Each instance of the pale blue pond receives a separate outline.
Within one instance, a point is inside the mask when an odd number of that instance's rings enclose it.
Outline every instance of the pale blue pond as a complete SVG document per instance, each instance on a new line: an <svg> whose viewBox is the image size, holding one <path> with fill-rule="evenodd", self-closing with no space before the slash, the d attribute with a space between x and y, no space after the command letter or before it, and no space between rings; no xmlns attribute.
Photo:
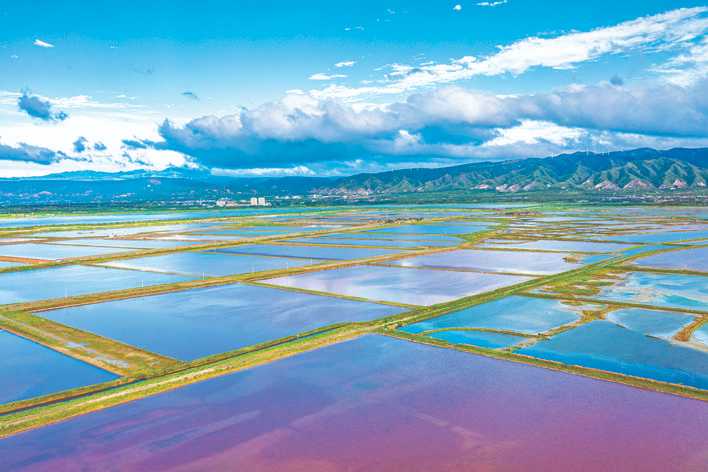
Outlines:
<svg viewBox="0 0 708 472"><path fill-rule="evenodd" d="M624 252L622 256L632 256L646 252L667 248L669 246L661 245L648 245L646 246L642 246L631 249Z"/></svg>
<svg viewBox="0 0 708 472"><path fill-rule="evenodd" d="M370 239L378 240L397 241L422 242L428 242L445 243L449 245L457 245L464 241L457 237L452 236L429 234L405 234L389 233L389 234L365 232L352 232L350 233L337 233L319 236L318 239L356 239L363 242Z"/></svg>
<svg viewBox="0 0 708 472"><path fill-rule="evenodd" d="M32 236L66 238L97 237L121 237L145 233L160 233L184 231L210 228L216 225L210 224L195 223L193 224L163 225L143 226L138 226L110 228L103 228L76 230L59 231L38 233L33 233Z"/></svg>
<svg viewBox="0 0 708 472"><path fill-rule="evenodd" d="M401 308L364 302L359 302L263 287L242 285L228 285L83 306L45 312L39 315L58 322L182 360L190 360L288 336L336 323L366 321L403 312Z"/></svg>
<svg viewBox="0 0 708 472"><path fill-rule="evenodd" d="M699 342L703 344L708 347L708 324L704 324L696 330L693 335L692 340Z"/></svg>
<svg viewBox="0 0 708 472"><path fill-rule="evenodd" d="M559 334L548 340L542 341L530 347L519 349L518 353L565 363L686 385L704 389L708 388L708 353L683 347L624 328L607 321L598 320Z"/></svg>
<svg viewBox="0 0 708 472"><path fill-rule="evenodd" d="M441 223L414 225L397 226L369 231L369 233L379 234L384 233L388 234L392 233L397 234L428 234L451 235L475 233L486 230L490 225L486 223L472 222L467 223Z"/></svg>
<svg viewBox="0 0 708 472"><path fill-rule="evenodd" d="M631 272L625 274L624 278L613 285L604 287L600 291L598 298L623 302L647 304L663 307L671 307L706 310L708 306L708 278L702 276L678 274L666 274L642 272Z"/></svg>
<svg viewBox="0 0 708 472"><path fill-rule="evenodd" d="M0 256L20 257L25 258L47 260L58 260L81 257L122 253L134 251L131 249L104 247L77 246L31 243L21 244L0 245Z"/></svg>
<svg viewBox="0 0 708 472"><path fill-rule="evenodd" d="M580 318L580 310L589 306L576 307L555 300L516 296L511 296L465 309L405 326L401 330L412 333L418 333L430 330L448 328L480 328L508 330L526 334L539 334L566 324L576 321Z"/></svg>
<svg viewBox="0 0 708 472"><path fill-rule="evenodd" d="M607 237L605 239L617 241L622 241L642 243L657 243L676 242L685 240L702 239L708 238L708 231L702 230L700 231L692 231L682 232L672 231L652 233L629 234Z"/></svg>
<svg viewBox="0 0 708 472"><path fill-rule="evenodd" d="M196 244L196 242L190 241L168 241L149 239L140 240L112 239L83 238L58 241L53 242L54 245L91 246L131 249L153 249L177 247Z"/></svg>
<svg viewBox="0 0 708 472"><path fill-rule="evenodd" d="M53 268L28 270L17 272L9 272L0 274L0 304L18 303L108 291L140 287L144 285L164 284L188 280L189 278L177 275L142 272L109 268L73 265Z"/></svg>
<svg viewBox="0 0 708 472"><path fill-rule="evenodd" d="M24 264L17 262L0 261L0 268L16 267L24 265Z"/></svg>
<svg viewBox="0 0 708 472"><path fill-rule="evenodd" d="M426 241L420 240L416 241L406 240L369 239L343 238L321 238L301 238L289 240L296 243L319 244L342 245L350 245L366 247L369 246L374 246L402 248L446 247L457 245L462 241L451 243L447 241Z"/></svg>
<svg viewBox="0 0 708 472"><path fill-rule="evenodd" d="M485 332L466 330L447 330L428 334L427 337L443 340L455 344L465 344L485 348L494 349L512 346L526 339L525 337L501 333Z"/></svg>
<svg viewBox="0 0 708 472"><path fill-rule="evenodd" d="M549 240L539 240L533 241L504 244L504 247L509 247L518 249L539 250L544 250L568 252L618 252L632 247L631 244L597 242L579 241Z"/></svg>
<svg viewBox="0 0 708 472"><path fill-rule="evenodd" d="M502 272L521 273L533 275L542 275L553 274L579 268L582 264L566 261L568 254L563 253L490 250L468 250L464 249L440 253L424 255L392 261L389 263L406 267L431 267L479 270L491 272Z"/></svg>
<svg viewBox="0 0 708 472"><path fill-rule="evenodd" d="M116 379L116 375L75 359L13 334L0 330L0 404L16 401L59 392L70 389L108 381Z"/></svg>
<svg viewBox="0 0 708 472"><path fill-rule="evenodd" d="M645 267L650 267L670 269L679 269L697 271L708 272L708 247L701 247L697 248L692 248L679 251L673 251L651 255L634 261L634 264Z"/></svg>
<svg viewBox="0 0 708 472"><path fill-rule="evenodd" d="M247 254L280 256L311 259L344 260L366 258L395 254L400 252L396 250L369 248L348 248L328 247L306 246L284 245L262 245L245 245L228 248L219 249L214 251L237 254Z"/></svg>
<svg viewBox="0 0 708 472"><path fill-rule="evenodd" d="M669 339L684 327L695 320L692 316L685 314L672 312L651 310L635 308L625 309L610 312L607 316L607 320L637 332L648 335Z"/></svg>
<svg viewBox="0 0 708 472"><path fill-rule="evenodd" d="M170 254L129 259L105 263L103 266L161 273L174 273L196 277L205 276L221 276L281 269L304 266L309 264L308 260L277 257L271 257L252 255L241 255L212 252L180 252Z"/></svg>
<svg viewBox="0 0 708 472"><path fill-rule="evenodd" d="M485 292L530 280L524 276L433 270L378 266L357 266L276 278L265 281L273 284L358 297L416 305L431 305Z"/></svg>

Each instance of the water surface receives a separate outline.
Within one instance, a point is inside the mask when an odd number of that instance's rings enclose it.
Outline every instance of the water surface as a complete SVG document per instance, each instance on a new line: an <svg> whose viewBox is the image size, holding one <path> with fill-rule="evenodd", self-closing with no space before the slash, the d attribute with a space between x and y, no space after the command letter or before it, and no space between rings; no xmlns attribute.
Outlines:
<svg viewBox="0 0 708 472"><path fill-rule="evenodd" d="M211 252L178 252L164 255L144 257L110 262L101 265L109 267L155 272L172 273L195 277L206 276L221 276L273 270L286 269L310 264L307 260L276 257L270 257L251 255L241 255Z"/></svg>
<svg viewBox="0 0 708 472"><path fill-rule="evenodd" d="M116 379L116 375L75 359L16 335L0 330L0 404L15 401L22 400Z"/></svg>
<svg viewBox="0 0 708 472"><path fill-rule="evenodd" d="M519 353L570 364L577 365L690 386L704 389L708 388L708 353L680 346L621 327L608 321L597 320L557 335L550 339L516 351Z"/></svg>
<svg viewBox="0 0 708 472"><path fill-rule="evenodd" d="M357 266L276 278L266 281L273 284L372 299L417 305L430 305L445 302L464 297L527 281L528 277L511 275L452 272L439 270L413 269L379 266Z"/></svg>
<svg viewBox="0 0 708 472"><path fill-rule="evenodd" d="M644 267L651 267L669 269L675 269L708 272L708 247L701 247L697 248L693 248L656 254L645 257L634 261L634 264Z"/></svg>
<svg viewBox="0 0 708 472"><path fill-rule="evenodd" d="M582 264L566 260L569 256L563 253L515 251L491 250L471 250L463 249L446 252L417 256L393 261L389 263L406 267L426 267L449 268L481 270L491 272L504 272L521 273L533 275L544 275L553 274L579 268Z"/></svg>
<svg viewBox="0 0 708 472"><path fill-rule="evenodd" d="M284 337L335 323L365 321L400 313L402 308L262 287L235 284L224 286L190 290L44 312L41 316L61 323L181 360L190 360Z"/></svg>
<svg viewBox="0 0 708 472"><path fill-rule="evenodd" d="M171 283L190 279L184 276L134 271L103 267L73 265L43 269L36 269L17 272L0 273L0 304L27 302L115 290L134 288L150 285Z"/></svg>
<svg viewBox="0 0 708 472"><path fill-rule="evenodd" d="M218 249L219 252L238 254L251 254L262 255L283 256L297 258L316 259L339 260L360 259L395 254L399 252L395 250L371 248L349 248L306 246L284 245L272 245L260 244L258 245L243 245L230 248Z"/></svg>
<svg viewBox="0 0 708 472"><path fill-rule="evenodd" d="M589 305L575 306L556 300L516 296L510 296L501 299L468 308L406 326L400 329L412 333L418 333L429 330L448 328L482 328L508 330L528 334L539 334L549 330L579 320L581 309L599 309L599 306Z"/></svg>
<svg viewBox="0 0 708 472"><path fill-rule="evenodd" d="M708 407L706 403L474 355L375 336L368 336L76 418L0 441L5 470L43 471L74 470L210 471L225 470L256 472L406 471L415 472L470 470L518 471L621 470L663 471L672 470L702 470L708 450Z"/></svg>

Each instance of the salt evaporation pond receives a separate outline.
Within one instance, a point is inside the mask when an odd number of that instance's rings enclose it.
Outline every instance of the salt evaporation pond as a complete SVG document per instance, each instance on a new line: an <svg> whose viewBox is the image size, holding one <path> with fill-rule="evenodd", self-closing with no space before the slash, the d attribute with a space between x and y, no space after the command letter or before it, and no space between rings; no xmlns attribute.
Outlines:
<svg viewBox="0 0 708 472"><path fill-rule="evenodd" d="M526 339L526 338L505 333L485 332L469 330L448 330L438 332L430 333L425 336L446 341L455 344L471 345L486 348L492 349L510 347Z"/></svg>
<svg viewBox="0 0 708 472"><path fill-rule="evenodd" d="M16 267L24 265L24 264L17 262L0 261L0 268L3 268Z"/></svg>
<svg viewBox="0 0 708 472"><path fill-rule="evenodd" d="M598 297L603 299L621 302L639 303L663 307L670 307L705 310L708 305L708 279L701 276L678 274L666 274L642 272L631 272L626 274L623 280L617 282L610 286L602 287Z"/></svg>
<svg viewBox="0 0 708 472"><path fill-rule="evenodd" d="M599 306L585 305L575 307L557 300L544 299L518 296L510 296L504 298L405 326L401 330L411 333L419 333L430 330L449 328L480 328L506 330L527 334L538 334L578 320L580 316L580 310L590 308L599 309Z"/></svg>
<svg viewBox="0 0 708 472"><path fill-rule="evenodd" d="M288 240L295 243L341 245L349 245L366 247L371 246L375 246L401 248L445 247L458 245L461 241L453 243L446 241L425 241L421 240L417 241L406 240L376 239L341 238L337 239L331 238L301 238Z"/></svg>
<svg viewBox="0 0 708 472"><path fill-rule="evenodd" d="M687 325L694 321L694 317L681 313L633 308L610 312L607 316L607 320L624 327L643 334L662 338L669 339Z"/></svg>
<svg viewBox="0 0 708 472"><path fill-rule="evenodd" d="M679 251L672 251L651 255L634 261L634 264L643 267L651 267L669 269L690 270L695 271L708 272L708 247L701 247L697 248L692 248Z"/></svg>
<svg viewBox="0 0 708 472"><path fill-rule="evenodd" d="M404 267L426 267L468 269L492 272L508 272L535 275L545 275L558 273L578 268L582 264L566 261L568 255L561 253L516 251L476 250L463 249L447 252L423 255L389 262Z"/></svg>
<svg viewBox="0 0 708 472"><path fill-rule="evenodd" d="M572 365L577 365L705 389L708 388L708 353L680 346L621 327L608 321L597 320L557 335L526 348L515 351L519 353Z"/></svg>
<svg viewBox="0 0 708 472"><path fill-rule="evenodd" d="M670 230L665 232L650 233L628 234L606 237L604 239L619 241L642 243L658 243L677 242L687 240L700 239L704 239L708 238L708 231L695 231L679 232L674 230Z"/></svg>
<svg viewBox="0 0 708 472"><path fill-rule="evenodd" d="M128 249L152 249L169 248L196 244L196 242L190 241L167 241L151 239L138 239L134 240L120 239L107 239L85 238L75 239L56 241L52 241L52 245L91 246L106 247Z"/></svg>
<svg viewBox="0 0 708 472"><path fill-rule="evenodd" d="M470 222L468 223L440 223L413 225L405 225L372 230L367 233L372 234L424 234L451 235L475 233L486 230L490 225L486 223Z"/></svg>
<svg viewBox="0 0 708 472"><path fill-rule="evenodd" d="M700 327L696 329L693 335L692 340L696 341L703 344L708 348L708 324L705 324Z"/></svg>
<svg viewBox="0 0 708 472"><path fill-rule="evenodd" d="M17 435L0 441L0 452L6 470L40 471L55 470L219 470L307 472L358 470L429 472L437 470L556 471L581 470L700 470L705 463L708 406L703 402L557 372L384 337L366 336L244 371L220 377Z"/></svg>
<svg viewBox="0 0 708 472"><path fill-rule="evenodd" d="M227 253L281 256L297 258L337 260L344 260L366 258L396 254L400 251L394 250L371 248L346 248L330 247L308 246L282 245L263 245L244 245L231 248L223 248L214 251Z"/></svg>
<svg viewBox="0 0 708 472"><path fill-rule="evenodd" d="M527 276L452 272L437 270L414 269L380 266L357 266L275 278L265 281L272 284L365 298L372 300L390 301L415 305L430 305L449 301L530 280Z"/></svg>
<svg viewBox="0 0 708 472"><path fill-rule="evenodd" d="M102 267L73 265L53 268L28 270L16 272L0 273L0 304L18 303L80 295L98 292L127 289L150 285L173 283L190 279L179 275L142 272Z"/></svg>
<svg viewBox="0 0 708 472"><path fill-rule="evenodd" d="M47 260L59 260L73 258L131 252L133 249L125 249L109 247L75 246L32 243L22 244L0 245L0 256Z"/></svg>
<svg viewBox="0 0 708 472"><path fill-rule="evenodd" d="M614 243L579 241L555 240L538 240L536 241L522 241L518 242L512 241L505 241L504 247L509 247L517 249L538 250L543 250L567 252L616 252L631 248L631 244ZM492 244L499 244L498 241Z"/></svg>
<svg viewBox="0 0 708 472"><path fill-rule="evenodd" d="M101 228L78 230L59 231L38 233L33 233L31 236L65 238L96 237L118 237L146 233L160 233L182 231L211 228L215 224L194 223L192 224L164 225L142 226L119 227L113 228Z"/></svg>
<svg viewBox="0 0 708 472"><path fill-rule="evenodd" d="M209 276L221 276L273 270L277 270L303 266L311 264L308 260L277 257L269 257L249 255L236 255L213 252L178 252L169 254L108 262L101 265L108 267L163 273L174 273L192 277Z"/></svg>
<svg viewBox="0 0 708 472"><path fill-rule="evenodd" d="M446 243L449 245L455 245L460 244L463 240L454 236L431 234L400 234L392 233L388 234L365 232L353 232L351 233L338 233L318 236L318 239L355 239L363 241L372 239L376 240L422 242L426 242Z"/></svg>
<svg viewBox="0 0 708 472"><path fill-rule="evenodd" d="M0 403L4 403L22 400L116 379L116 375L60 353L28 340L5 331L0 330Z"/></svg>
<svg viewBox="0 0 708 472"><path fill-rule="evenodd" d="M248 285L230 285L190 290L133 299L129 299L43 312L41 316L64 324L181 360L190 360L288 336L336 323L367 321L403 312L402 308Z"/></svg>

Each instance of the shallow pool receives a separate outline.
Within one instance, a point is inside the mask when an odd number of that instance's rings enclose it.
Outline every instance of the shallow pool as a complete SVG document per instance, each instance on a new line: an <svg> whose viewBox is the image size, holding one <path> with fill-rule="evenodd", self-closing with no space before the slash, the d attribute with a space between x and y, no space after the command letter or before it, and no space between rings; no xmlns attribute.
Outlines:
<svg viewBox="0 0 708 472"><path fill-rule="evenodd" d="M604 287L600 291L598 298L622 302L648 304L663 307L671 307L706 310L708 306L708 278L701 276L678 274L666 274L643 272L631 272L624 275L624 278L613 285Z"/></svg>
<svg viewBox="0 0 708 472"><path fill-rule="evenodd" d="M273 270L285 269L309 265L310 261L299 259L250 255L241 255L212 252L178 252L164 255L153 256L109 262L101 265L109 267L164 273L175 273L187 276L197 277L206 276L221 276Z"/></svg>
<svg viewBox="0 0 708 472"><path fill-rule="evenodd" d="M466 269L478 270L492 272L503 272L520 273L532 275L544 275L553 274L579 268L582 264L566 260L569 256L563 253L515 251L491 250L471 250L463 249L396 260L389 263L406 267L428 267Z"/></svg>
<svg viewBox="0 0 708 472"><path fill-rule="evenodd" d="M150 285L171 283L190 279L184 276L124 270L104 267L82 266L74 265L52 268L28 270L16 272L0 273L0 304L19 303L108 291L133 288Z"/></svg>
<svg viewBox="0 0 708 472"><path fill-rule="evenodd" d="M636 308L611 311L607 316L607 320L631 330L644 334L662 338L669 339L687 325L694 321L694 317L686 314L673 312L642 309Z"/></svg>
<svg viewBox="0 0 708 472"><path fill-rule="evenodd" d="M403 312L401 308L263 287L236 284L224 286L198 289L43 312L40 316L74 327L181 360L190 360L284 337L336 323L366 321Z"/></svg>
<svg viewBox="0 0 708 472"><path fill-rule="evenodd" d="M582 309L600 309L595 305L585 305L575 306L556 300L516 296L511 296L412 324L400 329L412 333L418 333L429 330L448 328L482 328L508 330L526 334L539 334L558 327L578 320Z"/></svg>
<svg viewBox="0 0 708 472"><path fill-rule="evenodd" d="M130 249L109 247L76 246L32 243L22 244L0 245L0 256L19 257L24 258L46 260L59 260L73 258L92 256L124 253L133 251L135 249Z"/></svg>
<svg viewBox="0 0 708 472"><path fill-rule="evenodd" d="M542 341L530 347L519 349L518 353L565 363L686 385L704 389L708 388L708 353L680 346L621 327L608 321L598 320L559 334L548 340Z"/></svg>
<svg viewBox="0 0 708 472"><path fill-rule="evenodd" d="M448 235L468 234L483 231L489 228L490 224L477 222L459 222L455 223L439 223L412 225L404 225L385 228L369 231L370 234L425 234Z"/></svg>
<svg viewBox="0 0 708 472"><path fill-rule="evenodd" d="M689 270L695 271L708 272L708 247L700 247L698 248L693 248L656 254L645 257L634 261L634 264L643 267L650 267L670 269Z"/></svg>
<svg viewBox="0 0 708 472"><path fill-rule="evenodd" d="M502 247L510 247L519 249L538 250L544 250L568 252L620 252L633 246L629 244L581 241L552 240L536 240L538 241L516 242L510 242Z"/></svg>
<svg viewBox="0 0 708 472"><path fill-rule="evenodd" d="M31 341L5 331L0 330L0 404L10 402L32 398L78 387L109 381L117 378L116 375L70 357Z"/></svg>
<svg viewBox="0 0 708 472"><path fill-rule="evenodd" d="M377 266L358 266L269 279L267 283L364 298L416 305L431 305L500 288L529 280L529 277L511 275L452 272L448 271Z"/></svg>
<svg viewBox="0 0 708 472"><path fill-rule="evenodd" d="M426 334L427 337L443 340L455 344L470 345L485 348L493 349L509 347L514 345L526 339L526 338L509 334L502 333L486 332L467 330L447 330Z"/></svg>
<svg viewBox="0 0 708 472"><path fill-rule="evenodd" d="M704 459L708 406L703 402L439 348L382 337L366 336L244 371L237 372L14 436L0 442L5 470L218 470L308 472L352 471L523 470L698 470Z"/></svg>
<svg viewBox="0 0 708 472"><path fill-rule="evenodd" d="M219 252L237 254L247 254L280 256L310 259L343 260L369 258L400 253L396 250L369 248L349 248L306 246L284 245L271 245L261 244L259 245L243 245L230 248L226 248L215 250Z"/></svg>

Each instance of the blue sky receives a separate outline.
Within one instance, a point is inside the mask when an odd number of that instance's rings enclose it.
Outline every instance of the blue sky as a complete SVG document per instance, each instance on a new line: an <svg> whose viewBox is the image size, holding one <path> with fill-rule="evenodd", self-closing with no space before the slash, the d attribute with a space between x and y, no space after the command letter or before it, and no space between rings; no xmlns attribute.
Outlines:
<svg viewBox="0 0 708 472"><path fill-rule="evenodd" d="M706 2L682 1L432 1L406 2L160 1L25 1L0 4L0 176L36 175L82 169L113 171L171 166L201 166L232 175L341 174L419 165L428 166L542 155L588 149L600 151L643 146L708 146L708 105L706 101L708 62ZM676 118L667 124L667 112Z"/></svg>

